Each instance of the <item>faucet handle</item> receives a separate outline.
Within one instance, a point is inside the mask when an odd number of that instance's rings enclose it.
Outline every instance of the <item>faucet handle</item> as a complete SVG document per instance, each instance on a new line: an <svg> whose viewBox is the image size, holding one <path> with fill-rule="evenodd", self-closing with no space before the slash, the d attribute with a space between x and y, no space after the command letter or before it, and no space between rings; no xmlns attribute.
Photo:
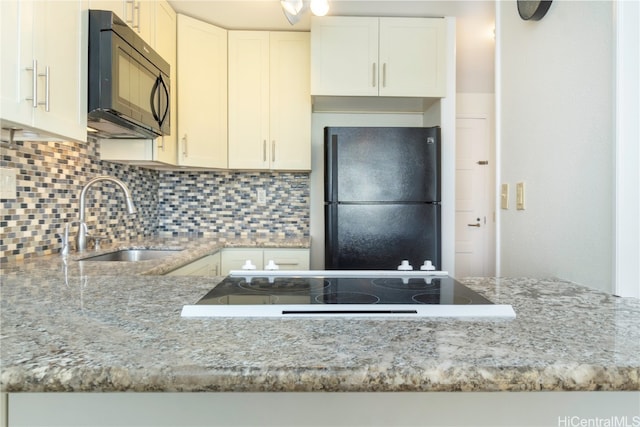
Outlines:
<svg viewBox="0 0 640 427"><path fill-rule="evenodd" d="M62 246L60 252L61 256L65 257L68 256L69 252L69 224L68 222L65 226L65 230L63 235L59 235L60 239L61 237L61 242Z"/></svg>
<svg viewBox="0 0 640 427"><path fill-rule="evenodd" d="M94 249L96 250L100 250L101 248L100 244L102 240L106 240L108 238L105 236L94 236L92 238L94 242Z"/></svg>

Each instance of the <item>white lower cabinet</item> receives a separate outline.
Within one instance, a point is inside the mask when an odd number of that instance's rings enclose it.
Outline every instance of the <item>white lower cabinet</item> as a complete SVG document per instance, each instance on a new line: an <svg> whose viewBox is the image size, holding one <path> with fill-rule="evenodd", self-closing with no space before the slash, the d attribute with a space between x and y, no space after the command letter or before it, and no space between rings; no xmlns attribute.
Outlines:
<svg viewBox="0 0 640 427"><path fill-rule="evenodd" d="M222 275L227 275L232 270L241 270L248 259L258 269L263 269L271 260L278 265L281 270L308 270L310 263L310 256L309 249L280 249L240 248L231 248L222 250L221 257L221 267Z"/></svg>
<svg viewBox="0 0 640 427"><path fill-rule="evenodd" d="M220 252L218 252L206 256L184 266L165 274L171 276L219 276L221 271L220 266L220 261L221 259Z"/></svg>
<svg viewBox="0 0 640 427"><path fill-rule="evenodd" d="M310 253L309 249L287 249L271 248L267 249L257 248L229 248L204 257L170 272L165 275L172 276L227 276L231 270L241 270L243 265L249 260L258 270L263 269L271 261L278 265L280 270L308 270L310 265Z"/></svg>

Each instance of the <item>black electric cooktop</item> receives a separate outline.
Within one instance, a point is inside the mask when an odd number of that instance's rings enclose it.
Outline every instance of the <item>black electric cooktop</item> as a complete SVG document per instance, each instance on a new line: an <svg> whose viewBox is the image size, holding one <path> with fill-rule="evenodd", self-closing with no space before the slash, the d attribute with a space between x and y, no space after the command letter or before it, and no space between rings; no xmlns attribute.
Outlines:
<svg viewBox="0 0 640 427"><path fill-rule="evenodd" d="M237 275L228 276L195 304L184 308L182 317L255 316L317 316L322 315L367 316L435 316L472 317L478 313L502 313L503 306L496 305L486 298L450 277L426 275L419 277L368 276L362 271L360 277L298 276L279 277L278 272L271 276L256 275L245 277Z"/></svg>

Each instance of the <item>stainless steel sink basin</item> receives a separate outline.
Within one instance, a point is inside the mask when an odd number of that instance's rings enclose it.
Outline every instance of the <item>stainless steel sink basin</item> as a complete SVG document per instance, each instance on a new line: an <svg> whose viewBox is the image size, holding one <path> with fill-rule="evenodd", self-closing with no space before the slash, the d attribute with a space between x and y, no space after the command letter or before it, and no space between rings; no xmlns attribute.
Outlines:
<svg viewBox="0 0 640 427"><path fill-rule="evenodd" d="M161 259L173 255L181 250L165 250L143 249L130 249L128 250L123 250L85 258L81 259L81 261L121 261L132 262Z"/></svg>

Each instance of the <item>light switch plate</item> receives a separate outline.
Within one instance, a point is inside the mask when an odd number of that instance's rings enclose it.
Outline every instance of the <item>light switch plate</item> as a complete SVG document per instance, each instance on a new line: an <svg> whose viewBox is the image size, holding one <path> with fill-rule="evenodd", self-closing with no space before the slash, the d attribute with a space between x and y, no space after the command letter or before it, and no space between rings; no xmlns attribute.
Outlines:
<svg viewBox="0 0 640 427"><path fill-rule="evenodd" d="M524 182L520 182L516 184L516 209L519 210L525 210L525 184Z"/></svg>
<svg viewBox="0 0 640 427"><path fill-rule="evenodd" d="M16 180L17 170L10 168L0 168L0 199L16 199L17 197Z"/></svg>
<svg viewBox="0 0 640 427"><path fill-rule="evenodd" d="M266 190L263 188L258 188L257 191L257 204L260 205L265 205L266 203Z"/></svg>
<svg viewBox="0 0 640 427"><path fill-rule="evenodd" d="M505 184L507 183L501 185L501 209L509 209L509 184Z"/></svg>

